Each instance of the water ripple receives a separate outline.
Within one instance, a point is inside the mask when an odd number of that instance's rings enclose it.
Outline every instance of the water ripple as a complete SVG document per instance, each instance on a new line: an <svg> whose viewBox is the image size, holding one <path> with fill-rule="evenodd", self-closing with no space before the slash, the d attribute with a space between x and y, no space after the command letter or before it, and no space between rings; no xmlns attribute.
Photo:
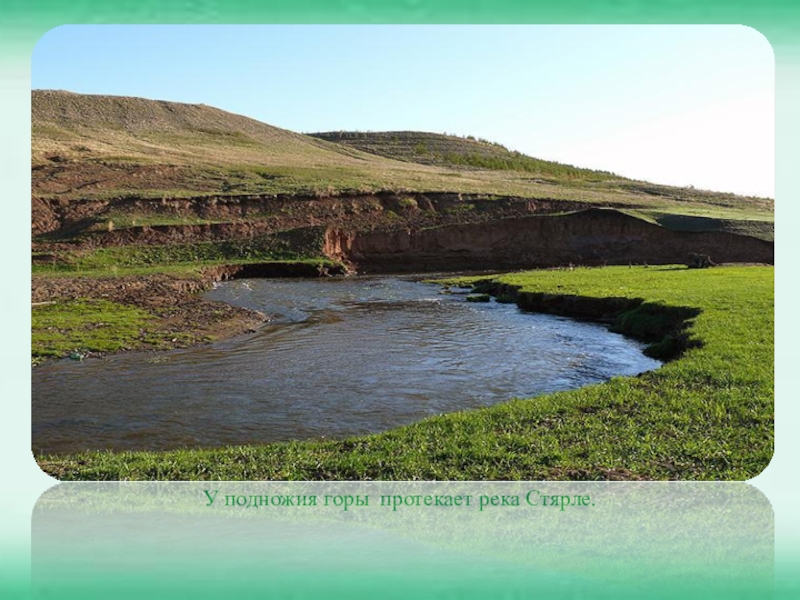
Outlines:
<svg viewBox="0 0 800 600"><path fill-rule="evenodd" d="M528 397L603 381L618 375L633 375L660 365L641 354L641 345L598 326L553 316L521 313L513 304L467 303L462 295L438 295L438 287L390 277L371 279L307 280L241 280L223 283L207 294L208 298L258 310L276 317L254 335L199 348L169 352L152 361L152 354L132 353L97 360L56 362L41 366L33 371L33 439L36 452L63 452L90 449L159 449L267 442L295 439L330 438L381 431L437 414L485 406L516 397Z"/></svg>

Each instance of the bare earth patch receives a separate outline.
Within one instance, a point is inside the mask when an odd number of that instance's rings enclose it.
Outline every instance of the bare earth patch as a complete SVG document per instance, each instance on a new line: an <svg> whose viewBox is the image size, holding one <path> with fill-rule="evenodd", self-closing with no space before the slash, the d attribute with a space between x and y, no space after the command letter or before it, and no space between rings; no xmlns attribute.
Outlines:
<svg viewBox="0 0 800 600"><path fill-rule="evenodd" d="M212 276L189 277L158 274L145 276L130 276L110 278L64 277L56 278L34 277L32 281L32 303L45 305L78 300L103 300L136 307L152 315L154 319L141 331L138 337L131 339L125 350L142 349L164 350L191 346L252 331L266 321L267 317L260 313L222 303L203 300L197 295L211 286L214 280ZM91 351L92 355L103 354Z"/></svg>

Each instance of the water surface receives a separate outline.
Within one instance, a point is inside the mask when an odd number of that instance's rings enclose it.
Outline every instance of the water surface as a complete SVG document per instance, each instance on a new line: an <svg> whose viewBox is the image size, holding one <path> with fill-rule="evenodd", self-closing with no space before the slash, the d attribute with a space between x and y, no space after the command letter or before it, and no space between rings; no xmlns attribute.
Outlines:
<svg viewBox="0 0 800 600"><path fill-rule="evenodd" d="M259 310L273 318L257 333L202 347L162 353L130 353L79 362L66 360L45 364L33 370L33 447L36 452L56 453L95 449L166 449L182 447L209 447L301 439L336 438L382 431L438 414L487 406L515 397L529 397L599 382L618 375L634 375L660 366L641 353L642 345L597 325L548 315L522 313L515 305L465 302L465 294L441 295L439 286L399 277L299 280L238 280L222 283L205 297Z"/></svg>

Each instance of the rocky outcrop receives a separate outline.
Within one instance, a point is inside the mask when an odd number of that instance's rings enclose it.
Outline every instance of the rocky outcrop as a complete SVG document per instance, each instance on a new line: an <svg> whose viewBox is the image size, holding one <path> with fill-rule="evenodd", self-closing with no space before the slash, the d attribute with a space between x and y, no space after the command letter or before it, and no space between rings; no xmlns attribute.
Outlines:
<svg viewBox="0 0 800 600"><path fill-rule="evenodd" d="M354 265L362 272L385 272L529 268L577 265L685 263L692 252L707 255L716 262L774 263L774 243L750 237L720 232L682 232L669 230L614 210L592 209L559 216L536 216L503 219L477 224L461 224L428 229L387 232L356 232L329 228L325 240L325 252L329 257Z"/></svg>

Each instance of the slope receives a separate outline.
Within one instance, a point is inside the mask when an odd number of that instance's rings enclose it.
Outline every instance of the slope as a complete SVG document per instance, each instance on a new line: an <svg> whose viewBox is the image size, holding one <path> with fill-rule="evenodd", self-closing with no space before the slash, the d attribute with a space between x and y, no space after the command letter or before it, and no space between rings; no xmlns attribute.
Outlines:
<svg viewBox="0 0 800 600"><path fill-rule="evenodd" d="M515 151L511 151L502 145L471 136L461 137L453 135L414 131L358 132L341 131L313 133L309 136L388 158L450 168L471 170L518 171L530 173L542 178L554 181L572 180L603 181L625 179L609 172L580 168L556 162L537 159Z"/></svg>
<svg viewBox="0 0 800 600"><path fill-rule="evenodd" d="M625 180L613 174L549 162L510 152L501 146L482 141L411 132L396 134L330 134L302 135L204 105L186 104L137 98L78 94L62 91L32 91L32 190L35 197L81 198L146 197L187 197L212 194L297 193L328 195L344 192L407 191L433 191L512 196L625 206L730 219L745 218L771 221L772 201Z"/></svg>
<svg viewBox="0 0 800 600"><path fill-rule="evenodd" d="M746 232L766 239L772 238L773 202L769 200L653 184L621 178L611 173L575 167L529 157L482 140L416 132L299 134L209 106L124 97L85 95L62 91L32 91L32 157L33 233L61 240L109 228L166 226L166 239L183 239L192 232L181 227L210 223L259 221L259 232L358 221L358 228L413 228L477 222L532 213L559 213L595 206L623 209L630 215L674 229ZM144 230L121 236L129 243L145 243ZM278 219L276 195L290 196L297 201L281 207ZM113 236L95 236L90 244L114 245ZM307 210L309 197L323 201L313 215ZM430 194L449 194L441 203ZM180 200L190 203L179 208L169 203ZM217 198L225 203L224 210L216 206ZM382 200L388 192L395 200Z"/></svg>

